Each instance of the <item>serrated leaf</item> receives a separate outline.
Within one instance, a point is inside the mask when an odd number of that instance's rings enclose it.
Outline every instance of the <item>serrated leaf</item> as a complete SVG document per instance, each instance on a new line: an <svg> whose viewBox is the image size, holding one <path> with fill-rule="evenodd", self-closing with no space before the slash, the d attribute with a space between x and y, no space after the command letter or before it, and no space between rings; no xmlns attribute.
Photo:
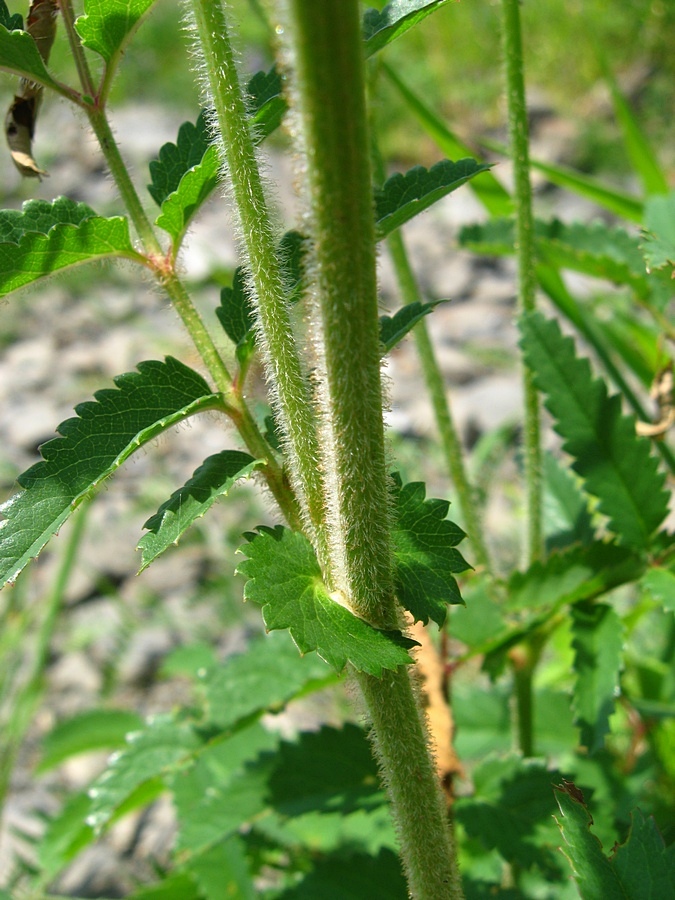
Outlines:
<svg viewBox="0 0 675 900"><path fill-rule="evenodd" d="M465 538L465 533L454 523L446 518L450 505L448 501L436 499L425 499L425 487L423 483L411 483L401 487L400 480L395 474L396 519L392 534L395 568L395 585L399 601L413 616L415 620L427 624L430 618L440 626L445 622L448 604L464 604L454 575L472 568L455 548Z"/></svg>
<svg viewBox="0 0 675 900"><path fill-rule="evenodd" d="M619 685L619 676L622 665L623 625L614 610L609 605L584 603L575 605L572 609L572 623L575 681L573 696L575 723L580 728L580 742L592 754L603 748L605 737L609 730L609 718L613 714Z"/></svg>
<svg viewBox="0 0 675 900"><path fill-rule="evenodd" d="M573 784L566 783L555 789L555 798L561 813L561 818L557 820L565 845L562 849L572 868L572 873L581 897L585 900L624 900L629 897L638 900L660 900L675 894L675 844L666 848L653 819L646 819L639 809L631 813L632 824L627 840L615 850L611 859L605 856L601 844L591 831L593 821L578 790Z"/></svg>
<svg viewBox="0 0 675 900"><path fill-rule="evenodd" d="M265 463L261 460L255 460L248 454L230 449L208 457L195 471L192 477L167 500L152 517L145 522L143 527L150 531L140 539L138 546L142 551L141 571L171 546L177 544L180 538L196 519L201 518L220 497L226 496L237 481L250 477L254 470Z"/></svg>
<svg viewBox="0 0 675 900"><path fill-rule="evenodd" d="M274 131L280 125L287 108L287 104L283 94L282 80L277 70L273 68L266 72L261 71L255 74L246 85L247 102L254 143L260 143Z"/></svg>
<svg viewBox="0 0 675 900"><path fill-rule="evenodd" d="M379 332L383 355L389 353L409 332L417 323L436 308L444 300L438 300L432 302L424 303L417 301L407 304L400 309L392 316L381 316L379 320Z"/></svg>
<svg viewBox="0 0 675 900"><path fill-rule="evenodd" d="M17 243L0 243L0 297L62 269L85 263L115 257L125 258L143 264L146 259L134 250L129 233L128 220L123 217L106 218L94 216L83 219L80 225L56 224L46 234L27 230Z"/></svg>
<svg viewBox="0 0 675 900"><path fill-rule="evenodd" d="M170 234L175 249L180 243L193 216L216 187L218 181L219 161L217 148L212 144L206 151L200 163L190 169L183 175L177 188L162 203L160 216L156 220L155 224Z"/></svg>
<svg viewBox="0 0 675 900"><path fill-rule="evenodd" d="M646 204L642 248L647 267L652 270L668 267L675 271L675 190L666 196L656 196L649 199Z"/></svg>
<svg viewBox="0 0 675 900"><path fill-rule="evenodd" d="M221 741L213 742L202 750L191 766L178 768L173 775L171 782L179 823L179 831L175 848L180 851L199 852L218 841L223 840L265 809L268 779L275 762L274 750L279 742L278 736L255 724Z"/></svg>
<svg viewBox="0 0 675 900"><path fill-rule="evenodd" d="M126 735L130 732L138 730L142 725L142 720L134 713L125 710L113 709L108 710L100 709L87 711L56 726L43 740L42 755L37 771L44 772L60 764L68 758L81 753L104 749L114 749L124 745Z"/></svg>
<svg viewBox="0 0 675 900"><path fill-rule="evenodd" d="M192 873L204 900L221 900L225 897L235 900L255 900L256 893L248 866L245 842L237 835L233 835L223 841L219 842L202 853L191 858L187 869Z"/></svg>
<svg viewBox="0 0 675 900"><path fill-rule="evenodd" d="M383 186L375 190L376 239L380 240L448 194L460 187L476 175L489 170L490 166L468 158L454 162L447 160L441 160L429 169L419 165L414 167L404 174L398 173L387 179Z"/></svg>
<svg viewBox="0 0 675 900"><path fill-rule="evenodd" d="M400 900L409 895L399 859L393 851L383 847L377 855L353 852L347 853L343 852L319 860L301 882L278 895L277 900L356 900Z"/></svg>
<svg viewBox="0 0 675 900"><path fill-rule="evenodd" d="M282 742L277 753L274 770L269 779L269 803L281 814L292 817L311 811L328 812L338 810L345 814L360 809L371 809L387 802L381 787L378 771L367 736L363 729L349 722L338 729L324 725L318 732L302 732L295 743Z"/></svg>
<svg viewBox="0 0 675 900"><path fill-rule="evenodd" d="M7 71L48 87L60 90L61 86L52 77L46 68L35 41L27 32L19 30L8 30L6 26L0 24L0 69Z"/></svg>
<svg viewBox="0 0 675 900"><path fill-rule="evenodd" d="M282 632L273 632L249 647L246 653L230 657L210 674L205 683L208 721L221 729L228 729L240 720L269 711L281 710L290 700L313 687L319 688L335 682L335 675L318 656L311 654L300 656L288 633Z"/></svg>
<svg viewBox="0 0 675 900"><path fill-rule="evenodd" d="M118 56L140 23L141 19L156 0L85 0L85 14L76 20L75 26L84 46L98 53L109 63Z"/></svg>
<svg viewBox="0 0 675 900"><path fill-rule="evenodd" d="M533 563L525 572L515 572L509 579L507 589L507 609L514 611L534 612L559 605L593 599L620 585L637 580L644 570L645 562L639 555L631 553L625 547L600 541L596 541L586 546L573 546L559 552L551 553L546 560Z"/></svg>
<svg viewBox="0 0 675 900"><path fill-rule="evenodd" d="M561 549L575 543L587 545L592 542L595 532L588 507L588 499L582 492L575 476L550 453L545 453L543 462L544 486L543 506L545 529L547 534L546 543L548 550Z"/></svg>
<svg viewBox="0 0 675 900"><path fill-rule="evenodd" d="M363 19L363 33L366 58L380 50L432 13L451 0L392 0L380 11L371 7L365 11Z"/></svg>
<svg viewBox="0 0 675 900"><path fill-rule="evenodd" d="M77 417L66 420L56 429L61 436L44 444L41 449L43 459L20 476L18 482L24 490L7 501L0 509L6 520L0 524L0 578L2 584L13 581L28 561L36 555L80 503L88 496L136 450L167 428L195 413L219 405L219 395L212 393L201 375L169 356L165 362L151 361L138 363L138 371L115 378L116 390L108 389L96 392L94 401L78 405L75 410Z"/></svg>
<svg viewBox="0 0 675 900"><path fill-rule="evenodd" d="M25 234L31 232L46 234L56 225L81 225L85 220L96 216L95 212L86 204L73 201L66 197L58 197L52 202L36 199L26 201L22 206L22 210L0 210L0 243L18 243Z"/></svg>
<svg viewBox="0 0 675 900"><path fill-rule="evenodd" d="M675 573L667 569L659 567L654 567L649 569L642 580L643 587L650 592L655 599L662 604L664 609L675 612Z"/></svg>
<svg viewBox="0 0 675 900"><path fill-rule="evenodd" d="M0 24L9 31L16 30L23 30L23 21L22 17L19 13L11 14L10 13L4 0L0 0Z"/></svg>
<svg viewBox="0 0 675 900"><path fill-rule="evenodd" d="M475 792L472 798L459 798L454 807L454 814L470 836L478 840L488 849L496 849L506 862L528 868L536 865L551 877L558 873L557 859L550 847L555 831L552 820L555 805L551 790L551 779L557 774L538 761L526 761L515 755L504 758L492 758L480 764L473 775Z"/></svg>
<svg viewBox="0 0 675 900"><path fill-rule="evenodd" d="M48 822L44 833L37 845L37 853L41 873L47 881L51 880L70 862L74 859L78 852L94 840L94 830L85 821L90 808L90 799L86 793L73 793L66 800L58 815Z"/></svg>
<svg viewBox="0 0 675 900"><path fill-rule="evenodd" d="M380 677L384 669L394 669L412 662L407 650L416 644L397 632L387 632L376 629L331 598L321 578L321 571L310 543L302 534L278 526L273 529L261 528L241 550L249 558L238 567L237 572L248 578L243 596L262 605L264 623L269 630L288 628L301 653L315 651L339 673L349 661L356 669Z"/></svg>
<svg viewBox="0 0 675 900"><path fill-rule="evenodd" d="M128 797L144 783L157 778L164 779L179 766L183 765L201 745L201 740L190 725L178 722L168 715L155 717L144 729L128 734L125 748L113 755L105 772L95 780L89 791L89 796L91 803L87 823L99 832Z"/></svg>
<svg viewBox="0 0 675 900"><path fill-rule="evenodd" d="M563 449L573 457L573 468L584 479L586 490L599 499L599 510L609 518L609 526L624 544L640 548L648 546L651 536L667 515L669 498L664 486L665 476L661 473L648 441L636 435L634 418L622 414L620 396L609 396L604 382L592 376L588 360L576 357L572 338L563 337L557 322L545 319L539 312L521 316L522 346L526 362L534 374L537 387L546 395L545 405L557 420L555 429L564 439Z"/></svg>

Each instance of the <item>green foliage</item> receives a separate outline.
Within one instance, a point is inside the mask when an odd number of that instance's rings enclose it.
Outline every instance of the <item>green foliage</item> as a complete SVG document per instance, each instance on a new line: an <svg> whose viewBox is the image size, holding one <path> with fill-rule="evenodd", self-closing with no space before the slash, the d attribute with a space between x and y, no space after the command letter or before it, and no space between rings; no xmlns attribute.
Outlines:
<svg viewBox="0 0 675 900"><path fill-rule="evenodd" d="M109 64L119 55L139 24L142 17L156 0L85 0L85 14L77 19L76 27L84 46L96 52Z"/></svg>
<svg viewBox="0 0 675 900"><path fill-rule="evenodd" d="M673 212L675 208L675 193L671 193L667 196L659 196L651 198L647 203L645 214L645 234L643 244L646 263L650 269L659 269L668 266L675 271L675 229L673 225Z"/></svg>
<svg viewBox="0 0 675 900"><path fill-rule="evenodd" d="M8 30L9 24L2 23L0 27L0 68L11 73L27 78L45 86L59 91L59 84L50 74L47 70L33 38L26 32L18 30Z"/></svg>
<svg viewBox="0 0 675 900"><path fill-rule="evenodd" d="M366 11L363 22L363 31L366 55L372 55L400 36L440 7L446 4L450 0L392 0L380 11L371 8Z"/></svg>

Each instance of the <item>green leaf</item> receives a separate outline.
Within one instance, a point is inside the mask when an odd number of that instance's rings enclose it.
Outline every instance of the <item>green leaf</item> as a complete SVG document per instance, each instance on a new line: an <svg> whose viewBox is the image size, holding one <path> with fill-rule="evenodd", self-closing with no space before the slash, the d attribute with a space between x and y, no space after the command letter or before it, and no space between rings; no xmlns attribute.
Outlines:
<svg viewBox="0 0 675 900"><path fill-rule="evenodd" d="M387 63L381 62L381 68L406 102L411 110L426 132L448 158L452 159L463 158L472 154L471 148L459 139L435 113L421 101L419 97ZM490 171L486 171L469 182L469 188L492 216L507 216L513 213L513 201L506 190Z"/></svg>
<svg viewBox="0 0 675 900"><path fill-rule="evenodd" d="M653 567L648 570L642 580L642 586L651 593L654 598L663 605L664 609L675 612L675 573L667 569L659 567Z"/></svg>
<svg viewBox="0 0 675 900"><path fill-rule="evenodd" d="M401 487L399 476L395 475L396 522L392 533L395 567L395 585L399 602L412 613L414 620L427 624L430 618L440 626L445 622L448 604L464 604L454 575L472 568L455 548L466 535L455 523L446 518L450 503L439 499L425 499L425 486L421 483L411 483Z"/></svg>
<svg viewBox="0 0 675 900"><path fill-rule="evenodd" d="M66 197L60 197L51 202L35 199L27 201L23 204L21 210L0 210L0 243L18 243L25 234L31 232L46 234L56 225L81 225L85 220L96 216L95 212L86 204L73 201Z"/></svg>
<svg viewBox="0 0 675 900"><path fill-rule="evenodd" d="M646 205L644 226L645 232L643 237L642 248L647 267L652 270L668 267L675 271L675 190L667 196L657 196L649 199Z"/></svg>
<svg viewBox="0 0 675 900"><path fill-rule="evenodd" d="M202 744L191 725L177 722L171 716L163 715L155 718L143 729L127 735L125 748L113 755L106 770L93 784L89 791L91 804L87 823L99 833L122 804L143 784L158 778L163 780L173 771L184 764Z"/></svg>
<svg viewBox="0 0 675 900"><path fill-rule="evenodd" d="M4 296L19 288L62 269L88 262L114 257L126 258L144 265L146 258L134 250L129 234L128 221L125 217L106 218L88 215L88 208L79 204L72 204L72 215L82 214L81 224L57 223L49 228L45 216L38 221L30 220L25 223L26 229L17 242L0 242L0 296ZM24 222L9 220L6 226L17 235ZM46 230L41 233L27 228L39 224ZM60 216L65 205L61 199L54 202L62 206L55 214Z"/></svg>
<svg viewBox="0 0 675 900"><path fill-rule="evenodd" d="M349 661L358 670L380 677L384 669L393 669L412 662L407 650L416 644L397 632L382 632L356 616L330 596L321 578L321 571L309 541L302 535L277 525L274 529L262 527L241 550L248 558L236 571L248 578L243 596L262 605L264 623L269 630L288 628L301 653L315 651L339 673Z"/></svg>
<svg viewBox="0 0 675 900"><path fill-rule="evenodd" d="M85 499L137 449L167 428L195 413L219 405L219 395L211 393L203 377L169 356L165 362L149 361L139 363L137 373L128 373L115 379L116 389L100 390L95 395L95 401L78 405L75 410L77 417L66 420L57 429L61 436L44 444L41 449L43 459L20 476L18 480L23 490L0 507L5 519L0 526L0 576L3 584L14 580L26 563L37 554L81 502Z"/></svg>
<svg viewBox="0 0 675 900"><path fill-rule="evenodd" d="M522 346L527 364L534 373L537 386L546 396L545 404L557 421L555 429L564 439L563 449L574 458L573 468L584 479L586 490L599 499L599 510L609 518L609 526L624 544L640 548L648 547L652 535L667 515L669 498L664 488L665 476L661 473L648 441L636 435L634 417L623 416L619 395L608 396L604 381L593 378L588 360L576 358L573 340L563 336L556 321L546 319L538 312L521 317Z"/></svg>
<svg viewBox="0 0 675 900"><path fill-rule="evenodd" d="M588 507L588 499L581 491L576 477L550 453L545 453L543 467L545 488L543 500L544 518L547 535L546 545L549 550L560 549L574 543L591 544L595 532Z"/></svg>
<svg viewBox="0 0 675 900"><path fill-rule="evenodd" d="M282 742L277 753L274 770L269 779L269 802L281 814L292 817L311 811L329 812L338 810L345 815L358 809L369 810L387 803L381 787L377 766L365 730L348 722L340 729L324 726L317 732L302 732L295 743Z"/></svg>
<svg viewBox="0 0 675 900"><path fill-rule="evenodd" d="M175 251L181 242L192 218L218 184L219 160L217 148L212 144L206 151L200 163L190 169L183 175L177 188L162 202L160 215L154 223L170 234Z"/></svg>
<svg viewBox="0 0 675 900"><path fill-rule="evenodd" d="M138 730L142 725L142 720L134 713L125 710L113 709L89 710L56 726L43 740L42 755L37 771L44 772L58 765L68 758L81 753L104 749L115 749L124 745L126 735L130 732Z"/></svg>
<svg viewBox="0 0 675 900"><path fill-rule="evenodd" d="M596 541L586 546L573 546L552 554L544 561L536 561L524 572L516 572L509 578L507 608L512 611L534 612L597 597L620 585L635 581L643 574L645 563L641 557L616 544Z"/></svg>
<svg viewBox="0 0 675 900"><path fill-rule="evenodd" d="M422 166L415 166L404 174L398 173L389 178L381 188L375 190L376 238L380 240L448 194L464 184L476 175L488 170L491 166L478 163L474 160L468 158L453 162L446 159L437 163L428 170Z"/></svg>
<svg viewBox="0 0 675 900"><path fill-rule="evenodd" d="M653 819L646 819L639 809L631 813L632 824L626 842L614 850L611 859L606 857L598 840L591 831L593 821L583 801L581 793L575 785L566 782L555 790L555 798L561 811L561 818L557 820L565 845L562 849L570 864L579 893L584 900L624 900L629 897L638 900L660 900L675 894L675 844L666 848Z"/></svg>
<svg viewBox="0 0 675 900"><path fill-rule="evenodd" d="M195 124L188 122L182 124L179 129L176 143L165 143L160 150L158 159L150 162L149 167L152 182L147 188L157 204L162 206L169 196L178 190L182 180L191 170L199 167L213 143L209 129L207 112L203 109ZM251 125L256 143L260 142L279 126L286 108L286 103L282 96L282 81L274 67L269 72L257 72L246 86ZM205 175L213 163L209 163L207 170L200 173L202 188L199 194L199 205L204 202L210 192L206 190L210 182ZM192 194L197 194L196 188L197 176L193 176L191 188ZM197 206L189 215L194 215ZM218 159L217 150L213 156ZM189 193L186 185L185 193Z"/></svg>
<svg viewBox="0 0 675 900"><path fill-rule="evenodd" d="M140 23L141 19L156 0L85 0L85 14L77 19L75 25L84 46L98 53L110 64L114 57L118 57Z"/></svg>
<svg viewBox="0 0 675 900"><path fill-rule="evenodd" d="M195 471L190 479L169 498L143 526L150 532L143 536L138 545L142 552L141 571L172 545L176 545L183 534L197 519L202 517L220 497L226 496L237 481L249 477L264 461L254 459L246 453L231 450L221 452L207 458Z"/></svg>
<svg viewBox="0 0 675 900"><path fill-rule="evenodd" d="M48 821L43 836L36 846L40 871L47 882L56 876L80 851L94 840L94 829L85 822L90 808L90 799L86 793L73 793L67 799L56 817Z"/></svg>
<svg viewBox="0 0 675 900"><path fill-rule="evenodd" d="M46 68L35 41L27 32L19 30L8 30L5 25L0 25L0 69L7 71L56 90L61 90L61 86L50 74Z"/></svg>
<svg viewBox="0 0 675 900"><path fill-rule="evenodd" d="M609 605L584 603L572 607L572 618L575 682L573 697L573 708L575 715L575 723L580 729L580 742L592 754L603 748L605 737L609 730L609 718L613 713L619 686L619 676L622 664L623 626L618 616Z"/></svg>
<svg viewBox="0 0 675 900"><path fill-rule="evenodd" d="M174 772L171 782L179 823L179 831L175 847L179 851L200 852L211 845L228 837L265 809L268 779L275 760L274 750L280 738L256 723L225 739L214 741L202 750L190 766L182 766Z"/></svg>
<svg viewBox="0 0 675 900"><path fill-rule="evenodd" d="M442 6L446 5L451 0L391 0L381 11L371 8L366 10L363 19L363 33L366 57L370 56L383 48Z"/></svg>
<svg viewBox="0 0 675 900"><path fill-rule="evenodd" d="M249 646L246 652L230 657L210 674L205 683L207 707L207 721L220 729L229 729L241 720L268 711L275 712L283 709L288 702L299 695L335 682L335 675L317 655L309 654L301 657L287 632L273 632Z"/></svg>
<svg viewBox="0 0 675 900"><path fill-rule="evenodd" d="M488 849L496 849L505 861L527 869L536 865L552 878L559 872L557 858L550 846L555 835L552 820L555 805L551 789L551 779L557 774L538 761L526 761L514 755L504 758L492 758L480 764L473 774L475 792L472 798L459 798L454 807L455 816L471 837L479 841Z"/></svg>
<svg viewBox="0 0 675 900"><path fill-rule="evenodd" d="M199 889L193 876L185 872L178 872L167 876L158 884L143 887L128 895L128 900L204 900L203 896Z"/></svg>
<svg viewBox="0 0 675 900"><path fill-rule="evenodd" d="M427 303L417 301L407 304L401 308L392 316L380 316L379 323L380 342L382 346L382 354L386 355L403 339L416 324L435 309L443 300L439 300Z"/></svg>
<svg viewBox="0 0 675 900"><path fill-rule="evenodd" d="M245 842L237 835L233 835L219 842L202 853L191 858L188 865L188 870L193 876L205 900L221 900L225 897L235 900L255 900L256 896L254 885L248 866Z"/></svg>
<svg viewBox="0 0 675 900"><path fill-rule="evenodd" d="M21 15L17 13L11 15L4 0L0 0L0 24L9 31L16 30L23 30L23 20Z"/></svg>
<svg viewBox="0 0 675 900"><path fill-rule="evenodd" d="M395 852L383 847L377 856L363 853L342 853L319 860L308 875L298 884L278 895L277 900L359 900L401 900L408 895L406 882L401 870L400 862Z"/></svg>

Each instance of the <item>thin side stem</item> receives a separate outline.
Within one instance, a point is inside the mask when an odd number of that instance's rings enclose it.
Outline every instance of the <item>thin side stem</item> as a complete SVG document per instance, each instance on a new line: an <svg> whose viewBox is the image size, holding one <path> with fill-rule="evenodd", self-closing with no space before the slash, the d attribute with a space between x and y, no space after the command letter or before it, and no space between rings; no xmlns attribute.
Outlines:
<svg viewBox="0 0 675 900"><path fill-rule="evenodd" d="M365 100L365 76L358 0L289 0L292 105L299 121L301 145L307 164L305 176L317 304L316 321L319 386L317 402L322 411L321 450L327 476L331 579L354 611L381 628L399 624L391 574L390 517L384 447L375 264L375 246L370 149ZM445 900L462 896L453 841L435 768L429 750L423 714L405 667L377 678L357 673L372 725L372 737L391 801L401 843L401 855L412 897L418 900Z"/></svg>
<svg viewBox="0 0 675 900"><path fill-rule="evenodd" d="M275 244L275 234L271 222L241 87L229 38L227 19L222 4L213 0L192 0L191 4L219 132L222 139L221 151L225 160L241 225L241 232L251 275L251 293L257 309L259 334L270 382L274 391L281 427L286 439L291 478L302 507L307 527L322 565L326 562L323 489L314 418L308 383L303 370L293 332L288 302Z"/></svg>
<svg viewBox="0 0 675 900"><path fill-rule="evenodd" d="M79 38L74 26L75 18L72 4L72 0L60 0L60 6L64 25L85 97L92 101L96 91L88 62Z"/></svg>
<svg viewBox="0 0 675 900"><path fill-rule="evenodd" d="M462 443L455 427L450 403L443 378L425 320L421 320L415 327L413 333L428 393L430 397L450 476L455 487L464 524L478 565L488 573L492 572L490 557L484 538L473 487L470 483L464 462ZM406 304L423 300L412 269L402 236L399 232L394 232L387 240L403 299Z"/></svg>
<svg viewBox="0 0 675 900"><path fill-rule="evenodd" d="M516 248L519 276L519 304L521 312L529 312L535 308L536 279L534 263L535 258L532 201L529 167L529 135L523 69L523 59L520 20L520 0L502 0L504 50L510 142L514 169L516 213ZM533 373L524 367L525 469L527 500L527 566L542 557L544 548L542 514L542 465L539 398L534 383Z"/></svg>

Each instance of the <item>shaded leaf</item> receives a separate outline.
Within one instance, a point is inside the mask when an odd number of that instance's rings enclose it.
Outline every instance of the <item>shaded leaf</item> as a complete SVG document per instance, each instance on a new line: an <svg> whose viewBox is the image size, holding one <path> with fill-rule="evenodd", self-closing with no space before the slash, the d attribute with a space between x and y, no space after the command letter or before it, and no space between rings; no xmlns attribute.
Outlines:
<svg viewBox="0 0 675 900"><path fill-rule="evenodd" d="M278 900L356 900L400 900L408 895L407 887L398 856L389 848L382 848L376 856L363 853L340 853L320 860L300 883L278 895Z"/></svg>
<svg viewBox="0 0 675 900"><path fill-rule="evenodd" d="M581 490L575 476L550 453L545 453L543 470L545 487L543 501L544 519L547 536L546 542L548 550L561 549L573 543L590 544L594 537L595 532L588 507L588 499Z"/></svg>
<svg viewBox="0 0 675 900"><path fill-rule="evenodd" d="M664 488L665 476L661 473L648 441L636 435L634 417L624 416L619 395L608 396L606 385L602 380L593 378L588 360L576 357L573 340L563 336L556 321L546 319L538 312L521 317L522 346L526 362L534 373L537 386L546 396L545 404L557 421L555 429L564 439L563 449L573 457L573 469L584 479L586 490L599 499L599 510L609 518L609 526L625 544L646 548L652 535L667 515L668 495Z"/></svg>
<svg viewBox="0 0 675 900"><path fill-rule="evenodd" d="M401 308L392 316L381 316L379 320L379 332L383 355L389 353L409 332L418 322L435 309L444 300L438 300L427 303L417 301L407 304Z"/></svg>
<svg viewBox="0 0 675 900"><path fill-rule="evenodd" d="M570 864L573 876L581 897L585 900L624 900L629 897L638 900L658 900L675 894L675 844L666 848L653 819L646 819L639 809L631 814L632 823L627 840L615 850L611 858L606 857L599 841L591 831L593 821L586 807L580 792L574 785L567 782L555 789L555 798L562 816L557 820L565 845L562 849Z"/></svg>
<svg viewBox="0 0 675 900"><path fill-rule="evenodd" d="M85 14L77 19L75 25L84 46L98 53L109 63L118 56L140 23L141 19L156 0L85 0Z"/></svg>
<svg viewBox="0 0 675 900"><path fill-rule="evenodd" d="M254 459L248 454L230 449L209 457L195 470L192 477L167 500L152 517L145 522L143 527L150 531L141 539L137 547L142 550L141 571L171 546L177 544L180 538L196 519L201 518L219 498L227 495L234 484L242 478L248 478L264 461Z"/></svg>
<svg viewBox="0 0 675 900"><path fill-rule="evenodd" d="M650 198L646 203L642 248L647 267L652 270L668 267L675 273L675 190L666 196L658 196Z"/></svg>
<svg viewBox="0 0 675 900"><path fill-rule="evenodd" d="M229 729L240 720L269 711L273 712L282 710L286 703L300 694L335 682L335 675L320 658L311 653L301 657L287 632L273 632L249 646L245 653L229 657L206 678L205 683L208 721L221 729Z"/></svg>
<svg viewBox="0 0 675 900"><path fill-rule="evenodd" d="M126 710L116 709L100 709L84 712L57 725L45 738L42 745L42 757L38 768L38 772L44 772L58 765L67 759L80 753L103 749L114 749L124 745L126 736L129 732L136 731L143 725L139 716Z"/></svg>
<svg viewBox="0 0 675 900"><path fill-rule="evenodd" d="M325 726L316 732L302 732L295 743L282 742L277 753L274 770L269 779L269 802L280 813L292 817L311 811L329 812L338 810L345 815L357 809L370 809L387 803L381 786L377 767L365 730L347 722L341 729Z"/></svg>
<svg viewBox="0 0 675 900"><path fill-rule="evenodd" d="M261 71L255 74L246 85L247 103L253 135L254 143L260 143L274 131L280 125L287 108L287 104L282 92L282 81L277 69L273 68L266 72Z"/></svg>
<svg viewBox="0 0 675 900"><path fill-rule="evenodd" d="M278 526L274 529L261 527L258 534L251 535L249 543L239 549L249 558L238 566L237 572L248 578L243 596L262 605L264 623L269 630L288 628L302 654L316 650L339 673L349 661L356 669L379 677L384 669L393 669L412 662L407 650L416 644L397 632L386 632L376 629L353 614L331 597L322 581L320 568L310 543L302 534Z"/></svg>
<svg viewBox="0 0 675 900"><path fill-rule="evenodd" d="M22 16L18 13L12 14L10 13L4 0L0 0L0 24L9 31L16 30L23 30L23 21Z"/></svg>
<svg viewBox="0 0 675 900"><path fill-rule="evenodd" d="M454 523L446 518L450 505L448 501L436 499L425 499L425 487L423 483L411 483L401 487L400 478L395 474L396 521L392 533L395 568L395 585L399 602L412 613L415 620L427 624L430 618L440 626L445 620L448 604L464 604L454 575L472 568L455 548L465 538L465 533Z"/></svg>
<svg viewBox="0 0 675 900"><path fill-rule="evenodd" d="M154 779L165 779L169 773L184 764L195 750L202 745L192 726L175 721L171 716L158 716L143 729L127 735L125 748L112 756L107 769L93 784L88 793L91 803L87 823L98 833L128 797L144 783Z"/></svg>
<svg viewBox="0 0 675 900"><path fill-rule="evenodd" d="M188 869L193 876L204 900L221 900L225 897L235 900L254 900L257 896L248 866L245 842L237 835L232 835L226 839L217 843L202 853L192 857L189 862Z"/></svg>
<svg viewBox="0 0 675 900"><path fill-rule="evenodd" d="M575 605L572 609L572 623L575 682L573 694L573 708L575 715L575 723L580 729L580 742L592 754L603 748L605 735L609 732L609 718L613 714L619 686L619 676L622 665L623 625L618 616L609 605L584 603Z"/></svg>
<svg viewBox="0 0 675 900"><path fill-rule="evenodd" d="M424 166L415 166L404 174L398 173L389 178L381 188L376 189L375 198L376 238L380 240L443 197L460 187L476 175L489 170L490 166L468 158L454 162L444 159L427 170Z"/></svg>
<svg viewBox="0 0 675 900"><path fill-rule="evenodd" d="M118 376L115 380L116 388L97 391L94 402L82 403L75 408L77 416L62 423L57 430L61 436L44 444L41 449L43 459L20 476L18 482L24 490L7 501L0 509L6 519L0 526L0 577L3 583L14 580L26 563L37 554L79 504L85 499L137 449L170 426L201 410L215 407L219 402L219 395L211 393L207 384L201 376L169 356L165 362L149 361L139 363L137 372Z"/></svg>
<svg viewBox="0 0 675 900"><path fill-rule="evenodd" d="M35 41L27 32L18 30L9 30L4 25L0 25L0 69L10 72L45 86L60 90L60 84L54 80L46 68Z"/></svg>
<svg viewBox="0 0 675 900"><path fill-rule="evenodd" d="M273 752L279 741L278 736L266 730L259 724L254 724L223 740L215 741L203 749L190 765L175 770L171 782L179 823L179 831L175 849L196 853L229 836L265 809L268 778L274 766L275 756Z"/></svg>
<svg viewBox="0 0 675 900"><path fill-rule="evenodd" d="M160 883L143 887L128 895L128 900L203 900L203 897L192 874L185 872L176 872L163 878Z"/></svg>
<svg viewBox="0 0 675 900"><path fill-rule="evenodd" d="M654 567L649 569L642 580L643 587L651 593L654 598L662 604L664 609L675 612L675 573L667 569L659 567Z"/></svg>
<svg viewBox="0 0 675 900"><path fill-rule="evenodd" d="M371 55L380 50L407 31L450 0L391 0L381 11L373 8L366 9L363 19L363 33L366 57Z"/></svg>
<svg viewBox="0 0 675 900"><path fill-rule="evenodd" d="M58 814L47 823L44 834L37 845L37 852L40 869L46 880L52 880L80 851L94 840L94 830L86 821L90 806L90 799L86 793L72 793L67 799Z"/></svg>
<svg viewBox="0 0 675 900"><path fill-rule="evenodd" d="M211 144L207 149L201 161L183 175L177 188L162 203L160 215L154 223L170 234L175 250L180 243L193 216L216 187L218 181L219 163L217 148Z"/></svg>
<svg viewBox="0 0 675 900"><path fill-rule="evenodd" d="M551 789L551 779L557 774L538 761L526 761L514 755L504 758L492 758L480 764L473 774L475 792L472 798L459 798L454 807L456 817L466 830L469 836L479 841L488 849L496 849L506 862L528 868L536 865L553 878L559 871L557 858L550 847L555 834L552 819L555 805Z"/></svg>
<svg viewBox="0 0 675 900"><path fill-rule="evenodd" d="M145 263L145 258L134 250L129 233L128 220L123 217L104 218L96 216L85 216L79 225L57 223L45 233L26 231L18 242L0 243L0 297L62 269L85 263L113 257L125 258L140 263Z"/></svg>

